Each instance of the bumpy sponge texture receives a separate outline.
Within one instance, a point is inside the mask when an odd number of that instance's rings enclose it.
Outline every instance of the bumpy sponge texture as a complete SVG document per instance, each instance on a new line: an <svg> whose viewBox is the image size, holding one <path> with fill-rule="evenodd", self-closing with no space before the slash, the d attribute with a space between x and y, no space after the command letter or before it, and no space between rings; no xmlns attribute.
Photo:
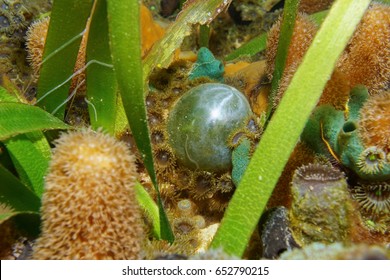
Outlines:
<svg viewBox="0 0 390 280"><path fill-rule="evenodd" d="M360 111L359 130L359 134L363 142L366 147L373 146L383 149L386 153L390 153L390 129L389 131L390 123L390 91L386 91L369 97L369 98Z"/></svg>
<svg viewBox="0 0 390 280"><path fill-rule="evenodd" d="M64 134L57 140L48 174L45 179L45 190L42 200L42 235L37 241L33 255L33 259L138 259L144 236L140 209L137 204L133 188L136 177L134 158L129 152L126 145L107 135L89 130L82 130Z"/></svg>
<svg viewBox="0 0 390 280"><path fill-rule="evenodd" d="M359 84L365 85L369 90L370 94L376 94L389 87L390 73L390 6L376 3L371 6L366 12L362 20L349 43L340 61L340 69L349 77L352 87Z"/></svg>

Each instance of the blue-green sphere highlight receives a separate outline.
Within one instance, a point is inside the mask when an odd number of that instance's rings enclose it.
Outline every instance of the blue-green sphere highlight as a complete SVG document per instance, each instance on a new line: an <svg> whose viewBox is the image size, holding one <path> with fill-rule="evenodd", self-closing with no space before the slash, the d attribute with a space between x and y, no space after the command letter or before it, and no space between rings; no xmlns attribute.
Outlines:
<svg viewBox="0 0 390 280"><path fill-rule="evenodd" d="M179 162L189 168L217 172L222 172L231 169L231 151L227 143L229 135L234 131L245 126L245 121L252 113L250 106L245 96L235 88L224 84L212 83L207 83L195 87L184 94L176 103L173 107L168 117L167 128L169 136L169 142Z"/></svg>

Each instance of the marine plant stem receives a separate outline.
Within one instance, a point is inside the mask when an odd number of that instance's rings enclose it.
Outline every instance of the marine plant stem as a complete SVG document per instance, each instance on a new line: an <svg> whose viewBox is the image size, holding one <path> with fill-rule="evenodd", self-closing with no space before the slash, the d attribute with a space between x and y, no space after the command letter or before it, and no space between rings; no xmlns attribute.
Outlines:
<svg viewBox="0 0 390 280"><path fill-rule="evenodd" d="M276 93L279 86L279 82L282 77L284 71L287 58L288 54L288 47L290 43L292 37L297 13L299 4L299 0L286 0L285 3L280 31L278 46L275 61L275 65L271 85L271 90L269 98L269 104L273 104ZM267 117L269 117L272 111L273 106L269 106L267 114Z"/></svg>
<svg viewBox="0 0 390 280"><path fill-rule="evenodd" d="M158 195L161 231L161 237L166 240L173 242L174 237L169 225L169 223L162 205L157 183L157 179L154 167L152 151L147 120L144 92L145 92L144 85L141 52L140 6L140 1L136 0L107 0L107 8L110 44L114 69L127 118L134 138L138 148L143 158L144 163Z"/></svg>
<svg viewBox="0 0 390 280"><path fill-rule="evenodd" d="M250 238L267 203L288 159L296 144L310 114L317 103L326 83L330 77L340 55L357 26L370 2L369 0L337 0L333 5L329 13L318 32L293 78L260 141L258 146L238 187L229 204L215 237L212 242L211 247L215 248L222 247L228 254L242 256Z"/></svg>
<svg viewBox="0 0 390 280"><path fill-rule="evenodd" d="M58 118L63 119L65 110L65 106L57 107L67 99L70 85L70 77L72 76L81 40L86 26L87 18L89 17L93 1L91 0L63 0L61 1L54 1L51 14L49 27L46 40L43 56L43 60L39 75L37 95L38 105L51 113L53 112Z"/></svg>
<svg viewBox="0 0 390 280"><path fill-rule="evenodd" d="M99 61L100 63L93 63L86 69L87 73L87 97L88 109L91 125L93 129L103 128L107 132L114 136L115 130L117 108L117 84L115 74L112 65L111 53L109 48L108 27L106 0L95 0L90 22L86 55L87 61Z"/></svg>

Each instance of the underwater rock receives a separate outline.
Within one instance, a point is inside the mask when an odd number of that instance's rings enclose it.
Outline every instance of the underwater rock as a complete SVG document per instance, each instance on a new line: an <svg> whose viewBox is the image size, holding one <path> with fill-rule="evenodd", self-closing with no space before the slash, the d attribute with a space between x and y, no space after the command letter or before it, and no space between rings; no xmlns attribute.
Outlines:
<svg viewBox="0 0 390 280"><path fill-rule="evenodd" d="M236 260L241 259L235 256L231 256L226 253L222 248L217 248L219 249L209 249L202 253L200 253L190 257L189 259L192 260Z"/></svg>
<svg viewBox="0 0 390 280"><path fill-rule="evenodd" d="M295 239L301 246L315 242L331 243L338 241L343 241L348 239L348 234L352 225L353 207L350 197L346 180L344 174L329 165L316 163L303 166L297 169L294 175L291 186L291 190L293 198L291 208L289 214L292 232Z"/></svg>
<svg viewBox="0 0 390 280"><path fill-rule="evenodd" d="M260 221L259 229L261 237L263 258L271 259L275 259L279 257L284 251L291 250L294 248L300 247L296 242L293 237L291 232L288 214L288 209L282 206L273 208L267 211Z"/></svg>
<svg viewBox="0 0 390 280"><path fill-rule="evenodd" d="M179 8L180 1L178 0L161 0L160 4L161 8L160 14L164 17L167 17L172 15L175 11L175 10Z"/></svg>
<svg viewBox="0 0 390 280"><path fill-rule="evenodd" d="M359 244L349 245L349 246L339 242L332 244L328 245L321 243L316 242L301 249L296 249L283 253L280 258L282 260L388 260L390 257L390 252L383 247L375 245Z"/></svg>
<svg viewBox="0 0 390 280"><path fill-rule="evenodd" d="M249 104L244 95L232 87L223 84L211 83L206 83L193 88L183 95L173 107L168 117L167 126L169 138L169 142L179 162L189 168L210 171L220 172L228 170L231 166L231 151L227 144L227 140L230 134L235 130L245 125L245 121L252 113Z"/></svg>

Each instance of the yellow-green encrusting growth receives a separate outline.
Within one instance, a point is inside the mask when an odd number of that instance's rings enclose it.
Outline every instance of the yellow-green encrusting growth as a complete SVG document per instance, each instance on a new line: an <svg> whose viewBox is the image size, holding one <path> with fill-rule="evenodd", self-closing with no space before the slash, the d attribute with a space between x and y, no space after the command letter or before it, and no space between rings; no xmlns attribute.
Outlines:
<svg viewBox="0 0 390 280"><path fill-rule="evenodd" d="M301 246L316 242L331 243L337 241L343 241L347 240L352 221L353 206L349 194L346 180L344 174L329 165L315 163L315 164L304 165L296 170L292 182L291 189L293 200L289 215L294 238Z"/></svg>
<svg viewBox="0 0 390 280"><path fill-rule="evenodd" d="M42 200L42 233L34 248L33 259L138 259L141 245L144 237L141 215L135 196L134 187L136 176L134 157L130 154L126 145L103 133L85 129L64 134L57 140L48 174L45 179L45 190Z"/></svg>

